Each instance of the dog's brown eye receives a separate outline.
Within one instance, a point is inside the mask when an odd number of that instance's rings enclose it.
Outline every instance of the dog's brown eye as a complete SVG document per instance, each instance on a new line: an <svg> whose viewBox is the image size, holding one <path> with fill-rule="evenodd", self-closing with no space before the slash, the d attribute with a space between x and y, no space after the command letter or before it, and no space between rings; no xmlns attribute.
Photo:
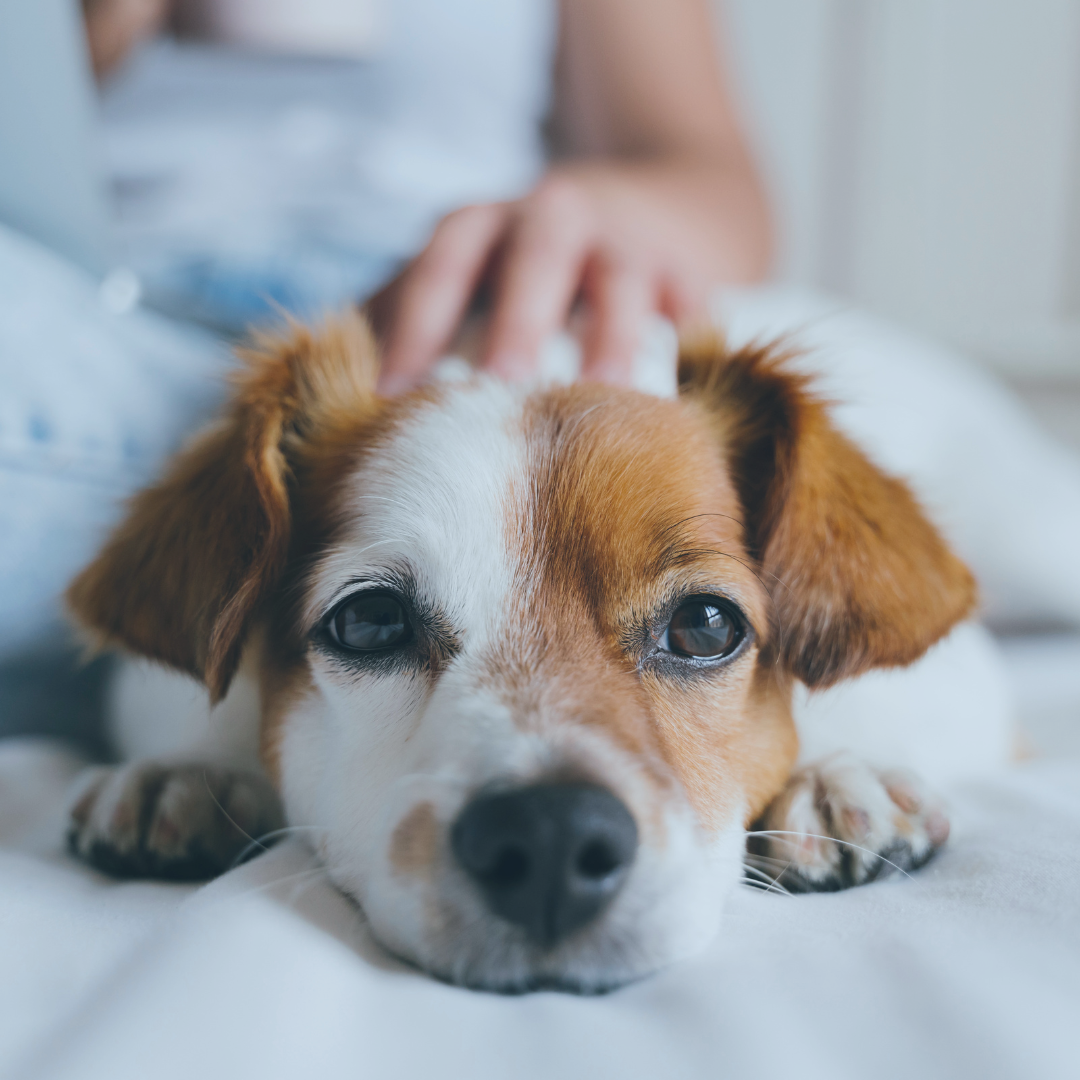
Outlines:
<svg viewBox="0 0 1080 1080"><path fill-rule="evenodd" d="M337 643L346 648L365 652L385 649L405 643L411 636L412 630L403 605L392 596L383 594L361 594L346 601L336 610L330 623L331 634Z"/></svg>
<svg viewBox="0 0 1080 1080"><path fill-rule="evenodd" d="M742 625L733 611L721 602L708 598L686 601L676 611L660 640L661 648L679 655L703 659L719 659L732 653L743 638Z"/></svg>

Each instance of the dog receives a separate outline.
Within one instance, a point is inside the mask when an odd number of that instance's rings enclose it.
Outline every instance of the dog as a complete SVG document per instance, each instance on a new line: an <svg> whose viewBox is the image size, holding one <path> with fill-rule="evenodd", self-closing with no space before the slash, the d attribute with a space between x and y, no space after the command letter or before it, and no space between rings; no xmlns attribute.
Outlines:
<svg viewBox="0 0 1080 1080"><path fill-rule="evenodd" d="M152 758L88 771L71 805L71 851L110 873L196 880L226 870L252 841L299 828L338 887L356 901L387 950L441 979L485 990L609 990L702 949L717 931L725 897L746 872L786 890L838 889L923 864L945 842L950 826L941 805L913 773L870 765L848 752L800 762L792 693L915 662L973 611L977 587L901 481L887 476L833 426L827 407L777 347L727 348L717 335L683 345L674 400L592 384L509 386L479 373L386 400L375 393L379 349L361 316L346 315L315 330L295 325L245 351L226 415L178 456L162 480L132 500L126 519L68 592L70 610L96 642L154 662L131 708L134 729L165 731ZM178 679L189 688L188 721L166 692ZM189 739L190 715L202 716L201 747Z"/></svg>

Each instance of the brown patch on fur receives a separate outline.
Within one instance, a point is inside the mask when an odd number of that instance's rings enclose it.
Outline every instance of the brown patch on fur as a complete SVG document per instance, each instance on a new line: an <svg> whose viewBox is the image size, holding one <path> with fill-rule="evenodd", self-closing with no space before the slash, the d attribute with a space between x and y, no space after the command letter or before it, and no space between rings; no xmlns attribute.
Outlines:
<svg viewBox="0 0 1080 1080"><path fill-rule="evenodd" d="M696 593L720 592L736 598L762 642L768 633L767 600L743 544L741 508L707 424L681 404L598 387L576 386L533 396L525 416L531 473L508 516L508 544L518 549L523 586L508 634L487 667L518 723L535 730L549 723L595 728L646 767L658 799L667 797L673 774L679 779L704 823L719 827L742 797L745 784L727 764L741 756L741 718L754 711L747 698L753 689L756 649L750 648L721 672L662 676L648 658L660 616L675 600ZM783 733L768 745L786 775Z"/></svg>
<svg viewBox="0 0 1080 1080"><path fill-rule="evenodd" d="M729 355L719 340L705 340L683 350L679 371L680 393L706 416L738 486L747 521L747 543L761 567L772 597L778 656L786 668L811 687L826 686L874 667L911 663L975 607L975 580L932 527L905 484L884 474L832 426L825 404L808 393L806 379L789 370L782 352L754 345Z"/></svg>
<svg viewBox="0 0 1080 1080"><path fill-rule="evenodd" d="M437 859L440 829L434 805L426 801L418 804L404 817L394 830L390 846L390 861L395 870L402 875L422 874L431 870Z"/></svg>
<svg viewBox="0 0 1080 1080"><path fill-rule="evenodd" d="M291 495L295 490L293 464L306 445L356 431L373 419L381 406L373 391L378 362L373 342L362 320L353 314L313 332L292 324L282 337L265 337L240 354L246 365L234 380L234 392L226 417L175 459L162 481L134 497L125 520L99 555L67 591L70 610L102 643L116 644L189 673L205 681L215 702L223 698L238 663L245 634L259 606L279 580L286 564L292 530Z"/></svg>

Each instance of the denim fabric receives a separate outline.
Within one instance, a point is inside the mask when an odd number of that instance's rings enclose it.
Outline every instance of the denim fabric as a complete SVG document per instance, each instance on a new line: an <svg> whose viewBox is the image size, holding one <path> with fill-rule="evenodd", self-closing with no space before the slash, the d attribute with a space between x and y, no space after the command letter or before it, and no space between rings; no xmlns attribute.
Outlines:
<svg viewBox="0 0 1080 1080"><path fill-rule="evenodd" d="M222 376L229 366L229 350L219 341L139 310L116 315L103 304L97 282L68 263L6 229L0 228L0 660L53 637L63 620L60 599L65 583L91 556L117 518L125 498L150 479L189 432L211 414L222 393Z"/></svg>

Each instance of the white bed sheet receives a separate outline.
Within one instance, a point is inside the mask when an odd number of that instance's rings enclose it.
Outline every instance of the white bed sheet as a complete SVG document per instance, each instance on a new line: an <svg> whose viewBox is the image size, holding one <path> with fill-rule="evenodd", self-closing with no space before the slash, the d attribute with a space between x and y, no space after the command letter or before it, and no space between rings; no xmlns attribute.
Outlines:
<svg viewBox="0 0 1080 1080"><path fill-rule="evenodd" d="M206 887L111 882L65 858L59 843L63 790L78 762L48 743L0 743L0 1075L33 1078L307 1077L496 1078L780 1077L1073 1078L1080 1076L1080 756L1041 757L950 790L955 831L945 851L919 874L835 894L794 897L739 891L730 903L721 937L706 954L606 997L586 998L550 993L507 998L444 986L396 963L372 944L358 910L328 885L300 842L290 841ZM1043 651L1041 685L1056 662L1061 688L1051 703L1063 749L1080 718L1080 698L1066 699L1076 638ZM1032 686L1033 653L1006 652L1019 689Z"/></svg>

